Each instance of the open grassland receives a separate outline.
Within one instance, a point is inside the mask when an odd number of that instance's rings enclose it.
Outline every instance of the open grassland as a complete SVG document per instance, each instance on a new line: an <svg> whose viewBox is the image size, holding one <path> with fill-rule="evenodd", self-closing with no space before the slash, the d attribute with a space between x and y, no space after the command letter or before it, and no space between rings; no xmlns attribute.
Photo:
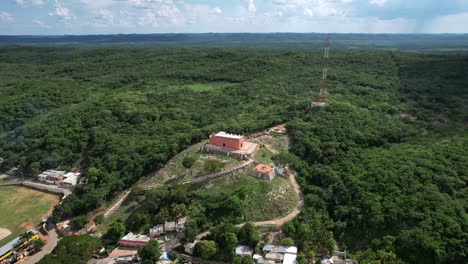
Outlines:
<svg viewBox="0 0 468 264"><path fill-rule="evenodd" d="M51 213L53 206L57 204L60 199L57 195L50 194L23 187L10 186L0 187L0 228L5 228L10 230L11 234L3 239L0 240L0 246L2 246L28 229L32 228L37 230L37 224L41 221L43 217Z"/></svg>
<svg viewBox="0 0 468 264"><path fill-rule="evenodd" d="M193 145L180 153L170 160L164 167L148 177L147 179L141 182L140 186L145 187L156 187L169 180L171 183L175 183L176 181L181 182L189 179L203 176L212 173L205 170L205 162L209 160L216 160L224 164L220 170L226 170L240 165L243 161L238 160L228 156L221 154L202 152L198 151L206 142L204 142ZM186 157L193 157L195 160L194 164L188 169L181 164Z"/></svg>
<svg viewBox="0 0 468 264"><path fill-rule="evenodd" d="M236 193L247 197L246 201L243 207L243 221L260 221L269 220L284 216L294 209L297 204L297 196L287 180L281 177L275 177L271 182L256 178L249 175L251 169L247 169L232 175L215 179L209 182L203 187L199 191L212 194L223 193L232 194Z"/></svg>

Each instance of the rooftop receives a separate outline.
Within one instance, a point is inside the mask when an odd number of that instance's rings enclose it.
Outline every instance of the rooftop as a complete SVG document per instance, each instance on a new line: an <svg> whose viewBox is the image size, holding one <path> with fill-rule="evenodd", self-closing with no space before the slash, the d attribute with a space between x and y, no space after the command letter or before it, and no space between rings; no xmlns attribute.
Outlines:
<svg viewBox="0 0 468 264"><path fill-rule="evenodd" d="M257 165L256 165L254 169L257 173L258 172L266 174L271 173L273 169L272 167L266 164L261 163Z"/></svg>
<svg viewBox="0 0 468 264"><path fill-rule="evenodd" d="M227 138L240 139L244 136L240 135L237 135L228 133L221 131L215 134L217 135L215 136Z"/></svg>
<svg viewBox="0 0 468 264"><path fill-rule="evenodd" d="M251 255L253 254L253 250L249 247L244 245L240 245L236 247L235 251L236 255L242 255L247 254Z"/></svg>
<svg viewBox="0 0 468 264"><path fill-rule="evenodd" d="M147 242L151 239L148 236L139 234L128 233L128 234L121 239L121 240L136 241L143 242Z"/></svg>
<svg viewBox="0 0 468 264"><path fill-rule="evenodd" d="M8 252L16 247L19 243L21 239L20 237L17 237L2 247L0 249L0 256L2 256ZM27 233L31 232L36 235L37 231L31 229L26 231L29 232Z"/></svg>
<svg viewBox="0 0 468 264"><path fill-rule="evenodd" d="M296 262L296 257L298 257L294 254L291 254L287 253L284 255L283 264L295 264Z"/></svg>

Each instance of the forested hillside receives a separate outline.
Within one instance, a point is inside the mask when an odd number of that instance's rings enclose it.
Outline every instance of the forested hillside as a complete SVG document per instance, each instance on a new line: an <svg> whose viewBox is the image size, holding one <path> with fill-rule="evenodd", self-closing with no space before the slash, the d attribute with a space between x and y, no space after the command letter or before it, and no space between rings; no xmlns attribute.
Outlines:
<svg viewBox="0 0 468 264"><path fill-rule="evenodd" d="M304 213L284 230L299 243L301 252L320 255L319 248L336 243L342 248L348 248L362 263L400 263L446 263L463 260L467 254L466 174L468 166L466 122L468 56L421 55L386 51L332 51L330 62L330 107L325 109L310 109L310 102L316 94L321 73L321 52L248 49L184 49L104 47L99 48L51 47L2 47L0 53L0 156L4 159L2 170L17 166L26 175L33 176L43 169L80 167L90 182L54 210L54 219L59 220L87 213L104 203L145 175L158 169L171 157L191 144L207 137L211 131L224 130L237 133L247 133L287 121L294 155L286 157L298 172L306 203Z"/></svg>

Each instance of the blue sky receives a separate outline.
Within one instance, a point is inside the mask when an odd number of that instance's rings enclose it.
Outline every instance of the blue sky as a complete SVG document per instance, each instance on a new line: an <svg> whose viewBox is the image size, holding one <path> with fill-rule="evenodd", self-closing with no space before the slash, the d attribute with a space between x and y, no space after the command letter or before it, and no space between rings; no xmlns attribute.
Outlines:
<svg viewBox="0 0 468 264"><path fill-rule="evenodd" d="M0 34L104 34L127 33L206 32L327 32L350 33L468 33L468 0L0 0Z"/></svg>

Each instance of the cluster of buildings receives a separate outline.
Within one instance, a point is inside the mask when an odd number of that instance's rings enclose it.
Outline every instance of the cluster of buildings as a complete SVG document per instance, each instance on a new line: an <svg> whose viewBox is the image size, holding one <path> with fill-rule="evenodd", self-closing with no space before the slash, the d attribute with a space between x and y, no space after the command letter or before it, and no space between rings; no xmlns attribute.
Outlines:
<svg viewBox="0 0 468 264"><path fill-rule="evenodd" d="M80 178L80 172L68 172L56 170L48 170L39 174L37 177L39 181L48 184L67 186L72 186L70 187L77 185L78 183L83 184L85 183L85 178Z"/></svg>
<svg viewBox="0 0 468 264"><path fill-rule="evenodd" d="M166 222L163 224L159 224L153 227L149 230L149 236L151 237L155 237L169 233L174 232L178 233L184 231L185 227L186 217L182 217L175 220L177 221Z"/></svg>
<svg viewBox="0 0 468 264"><path fill-rule="evenodd" d="M298 252L297 247L293 246L285 246L269 244L265 244L262 250L262 254L253 254L253 250L249 247L244 245L240 245L236 247L235 252L236 255L242 257L242 258L247 257L252 257L257 264L296 264L297 252Z"/></svg>
<svg viewBox="0 0 468 264"><path fill-rule="evenodd" d="M149 235L145 235L137 234L130 233L125 236L119 240L120 246L124 247L135 248L145 246L150 240L157 239L159 243L164 243L167 239L166 235L170 234L177 233L184 231L185 227L186 217L181 217L174 221L166 222L163 224L159 224L153 227L149 231Z"/></svg>
<svg viewBox="0 0 468 264"><path fill-rule="evenodd" d="M6 264L15 263L27 256L34 253L34 249L32 245L34 241L40 239L39 233L34 230L29 230L25 231L31 236L27 237L18 237L14 239L7 244L0 248L0 264Z"/></svg>

